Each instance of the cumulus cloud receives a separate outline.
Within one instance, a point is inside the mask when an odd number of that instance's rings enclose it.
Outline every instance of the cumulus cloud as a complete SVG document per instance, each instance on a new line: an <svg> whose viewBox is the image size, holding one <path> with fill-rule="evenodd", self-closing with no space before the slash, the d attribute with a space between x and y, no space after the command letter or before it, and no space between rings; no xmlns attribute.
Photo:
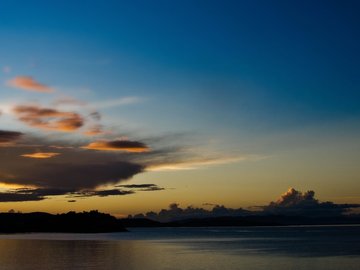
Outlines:
<svg viewBox="0 0 360 270"><path fill-rule="evenodd" d="M23 154L20 156L24 157L31 158L43 159L50 158L60 155L60 153L52 152L37 152L35 153Z"/></svg>
<svg viewBox="0 0 360 270"><path fill-rule="evenodd" d="M152 211L145 214L138 214L133 217L136 218L148 218L156 221L165 222L180 220L190 219L195 218L208 218L212 217L233 216L242 216L247 215L251 212L241 208L236 209L228 208L222 205L216 205L210 210L189 206L185 208L181 208L177 203L170 204L168 209L162 209L160 212L156 213Z"/></svg>
<svg viewBox="0 0 360 270"><path fill-rule="evenodd" d="M262 207L264 212L268 214L276 214L298 216L332 216L341 215L346 212L350 209L354 207L359 207L360 205L356 204L336 204L332 202L319 202L315 197L315 192L311 190L304 193L293 188L290 188L288 191L281 195L277 201L273 202L266 206Z"/></svg>
<svg viewBox="0 0 360 270"><path fill-rule="evenodd" d="M98 141L92 142L82 148L94 150L109 151L116 151L135 152L145 152L149 151L149 147L143 143L141 142L136 141L122 140L106 141L102 140L104 141Z"/></svg>
<svg viewBox="0 0 360 270"><path fill-rule="evenodd" d="M52 130L60 131L69 132L76 130L80 128L84 125L84 121L83 117L79 114L74 112L68 112L56 110L51 108L47 108L31 105L18 105L13 108L14 113L17 115L18 119L28 125L38 128Z"/></svg>
<svg viewBox="0 0 360 270"><path fill-rule="evenodd" d="M50 93L54 92L54 89L44 84L40 83L31 77L29 76L18 76L12 79L13 80L8 81L8 85L12 87L18 88L23 90L37 92L46 93Z"/></svg>
<svg viewBox="0 0 360 270"><path fill-rule="evenodd" d="M170 204L168 209L163 209L157 213L152 211L145 214L137 214L132 218L146 218L162 222L166 222L189 219L223 217L258 216L270 216L274 215L279 216L316 217L316 218L327 217L337 217L346 214L351 209L356 208L360 208L360 204L338 204L331 202L319 202L315 197L315 191L308 191L303 193L292 188L291 187L288 191L281 195L277 201L269 203L269 205L260 207L260 211L256 210L248 210L241 208L236 209L228 208L222 205L217 205L206 203L207 206L213 206L211 210L190 206L182 208L176 203ZM128 185L120 185L122 188Z"/></svg>

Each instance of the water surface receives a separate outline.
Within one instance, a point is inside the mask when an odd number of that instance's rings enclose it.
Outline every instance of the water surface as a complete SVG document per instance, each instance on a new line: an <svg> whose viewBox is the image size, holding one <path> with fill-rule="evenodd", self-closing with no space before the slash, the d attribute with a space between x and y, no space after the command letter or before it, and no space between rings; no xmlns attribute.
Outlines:
<svg viewBox="0 0 360 270"><path fill-rule="evenodd" d="M299 227L263 227L177 228L141 228L133 229L128 233L88 234L30 234L0 235L0 264L1 270L35 270L80 269L113 270L122 269L130 270L144 269L155 270L162 269L185 270L189 269L224 270L240 269L249 270L272 270L305 269L328 270L337 269L358 270L360 263L360 226L301 226Z"/></svg>

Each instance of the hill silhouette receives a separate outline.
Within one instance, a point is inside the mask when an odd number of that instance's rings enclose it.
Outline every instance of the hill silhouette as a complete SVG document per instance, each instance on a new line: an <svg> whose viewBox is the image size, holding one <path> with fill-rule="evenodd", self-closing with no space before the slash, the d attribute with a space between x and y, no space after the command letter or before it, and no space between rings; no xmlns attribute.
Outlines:
<svg viewBox="0 0 360 270"><path fill-rule="evenodd" d="M71 212L55 215L43 212L25 213L0 213L0 233L17 233L40 232L52 232L75 233L93 233L116 232L122 232L126 230L121 221L110 215L93 210L89 212L80 212L82 213Z"/></svg>

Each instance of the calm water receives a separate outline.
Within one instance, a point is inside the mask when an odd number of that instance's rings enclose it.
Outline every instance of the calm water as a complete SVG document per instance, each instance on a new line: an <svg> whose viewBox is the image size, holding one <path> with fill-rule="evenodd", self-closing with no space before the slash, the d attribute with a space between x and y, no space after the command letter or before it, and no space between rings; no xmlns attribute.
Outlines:
<svg viewBox="0 0 360 270"><path fill-rule="evenodd" d="M236 269L251 270L319 269L330 270L335 269L360 270L360 226L329 226L325 227L273 227L263 228L259 227L217 228L163 228L133 229L128 233L96 234L34 234L0 235L0 270L26 270L30 269L43 270L72 269L76 270L83 269L115 270L120 269L129 270L136 269L157 270L161 269L172 270L178 269L230 270Z"/></svg>

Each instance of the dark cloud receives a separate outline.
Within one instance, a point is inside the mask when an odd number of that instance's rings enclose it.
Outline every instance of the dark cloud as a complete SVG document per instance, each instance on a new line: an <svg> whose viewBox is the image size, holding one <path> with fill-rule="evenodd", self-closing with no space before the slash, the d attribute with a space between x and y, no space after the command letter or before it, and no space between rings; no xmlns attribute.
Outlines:
<svg viewBox="0 0 360 270"><path fill-rule="evenodd" d="M356 207L360 207L360 204L336 204L332 202L319 202L315 197L315 191L308 191L303 193L294 189L295 188L290 188L288 191L281 195L277 201L273 202L266 206L262 207L264 213L269 214L283 215L302 216L312 216L316 217L323 216L334 216L341 215L345 213L350 209Z"/></svg>
<svg viewBox="0 0 360 270"><path fill-rule="evenodd" d="M0 192L0 202L12 202L31 201L39 201L44 199L44 198L35 194L30 193L26 192L15 192L12 191L8 192Z"/></svg>
<svg viewBox="0 0 360 270"><path fill-rule="evenodd" d="M155 186L150 187L141 189L138 190L140 191L159 191L164 190L166 189L161 187Z"/></svg>
<svg viewBox="0 0 360 270"><path fill-rule="evenodd" d="M74 195L77 197L89 197L96 196L103 197L112 196L116 196L129 195L135 193L134 191L125 190L117 189L109 189L107 190L94 190L78 192Z"/></svg>
<svg viewBox="0 0 360 270"><path fill-rule="evenodd" d="M189 206L186 208L181 208L177 203L170 204L168 209L163 209L157 213L152 211L145 214L138 214L133 217L135 218L147 218L161 222L165 222L189 219L198 218L225 217L252 216L267 216L271 215L282 216L313 217L319 218L324 217L338 217L347 213L351 209L360 207L360 204L336 204L332 202L319 202L315 197L315 191L300 192L292 188L285 193L275 202L271 202L269 205L260 207L260 211L258 210L253 211L240 208L236 209L228 208L222 205L216 205L210 210ZM212 206L213 204L206 203L205 205Z"/></svg>
<svg viewBox="0 0 360 270"><path fill-rule="evenodd" d="M89 115L93 120L100 121L101 119L101 114L99 112L95 111L93 113L92 111Z"/></svg>
<svg viewBox="0 0 360 270"><path fill-rule="evenodd" d="M116 151L137 152L145 152L149 151L149 147L143 143L142 142L126 140L116 140L112 141L98 141L92 142L86 146L82 148L94 150L112 151Z"/></svg>
<svg viewBox="0 0 360 270"><path fill-rule="evenodd" d="M10 202L31 201L38 201L46 199L46 196L52 196L63 195L74 191L70 190L62 189L54 189L48 188L50 189L42 188L37 189L25 188L17 188L19 189L14 189L7 192L0 192L0 202Z"/></svg>
<svg viewBox="0 0 360 270"><path fill-rule="evenodd" d="M232 216L241 216L248 215L250 212L241 208L237 209L226 208L225 206L221 205L217 205L212 208L214 209L209 210L202 208L198 208L191 206L186 207L188 208L180 208L177 203L170 204L168 209L163 209L157 213L153 212L149 212L145 214L139 214L134 216L134 218L147 218L158 221L162 222L166 222L180 220L196 218L207 218L211 217Z"/></svg>
<svg viewBox="0 0 360 270"><path fill-rule="evenodd" d="M117 189L101 190L82 190L78 191L75 189L65 189L43 188L36 189L26 188L22 188L18 189L14 189L7 192L0 192L0 202L9 202L32 201L37 201L46 199L50 196L54 196L65 195L68 197L91 197L96 196L100 197L129 195L135 193L134 191ZM68 202L75 202L75 200L68 200Z"/></svg>
<svg viewBox="0 0 360 270"><path fill-rule="evenodd" d="M28 125L38 128L52 130L67 132L74 131L80 128L84 125L84 121L83 117L79 114L74 112L69 112L56 110L51 108L47 108L31 105L18 105L20 106L15 106L13 110L19 120L23 122Z"/></svg>
<svg viewBox="0 0 360 270"><path fill-rule="evenodd" d="M118 185L115 187L122 187L131 189L148 188L157 187L157 185L153 184L129 184L127 185Z"/></svg>
<svg viewBox="0 0 360 270"><path fill-rule="evenodd" d="M0 183L15 185L31 188L26 190L7 190L0 194L4 199L13 201L42 200L54 196L62 195L71 196L80 195L84 197L95 196L126 195L141 191L159 191L165 189L154 184L129 185L119 186L117 190L111 190L111 186L121 185L134 176L147 170L148 166L152 165L175 162L179 159L185 159L185 155L175 147L162 148L156 147L160 142L154 142L154 151L130 153L138 148L142 150L150 148L145 143L134 141L123 141L119 140L107 141L109 146L118 149L129 149L129 151L96 151L82 147L86 142L82 141L68 142L55 140L50 137L36 137L16 132L2 131L0 136L4 142L22 136L21 143L8 145L8 143L1 145L7 151L0 151ZM58 111L50 109L36 109L32 111L42 117L53 115L57 116ZM106 191L99 190L105 185L110 186Z"/></svg>
<svg viewBox="0 0 360 270"><path fill-rule="evenodd" d="M45 140L41 138L27 137L25 136L21 144L10 145L3 145L7 151L0 151L0 183L15 185L21 185L25 187L38 187L35 189L9 190L0 194L4 201L41 200L49 196L54 196L86 191L96 191L101 185L115 185L127 180L144 171L145 165L141 164L130 158L128 154L122 153L115 154L107 152L83 150L75 145L67 144L63 142ZM52 158L25 158L31 153L39 154L52 153L56 147L57 156ZM11 138L16 138L20 134L9 132L1 132L3 141L7 141ZM105 196L108 191L90 194L94 196ZM130 192L124 190L121 194L129 194ZM115 192L120 195L119 191Z"/></svg>
<svg viewBox="0 0 360 270"><path fill-rule="evenodd" d="M74 189L86 189L93 188L105 184L115 184L121 181L129 179L136 174L141 173L144 169L142 165L132 163L124 161L120 162L78 164L64 163L39 163L34 169L18 166L20 167L17 174L13 177L0 179L0 182L11 184L29 185L35 185L40 187L55 188L60 187Z"/></svg>
<svg viewBox="0 0 360 270"><path fill-rule="evenodd" d="M156 191L165 190L165 188L160 187L154 184L131 184L127 185L118 185L115 187L121 187L129 189L136 189L138 191Z"/></svg>
<svg viewBox="0 0 360 270"><path fill-rule="evenodd" d="M10 131L0 130L0 144L3 143L7 143L15 141L19 139L20 139L23 134L24 133L14 131Z"/></svg>

